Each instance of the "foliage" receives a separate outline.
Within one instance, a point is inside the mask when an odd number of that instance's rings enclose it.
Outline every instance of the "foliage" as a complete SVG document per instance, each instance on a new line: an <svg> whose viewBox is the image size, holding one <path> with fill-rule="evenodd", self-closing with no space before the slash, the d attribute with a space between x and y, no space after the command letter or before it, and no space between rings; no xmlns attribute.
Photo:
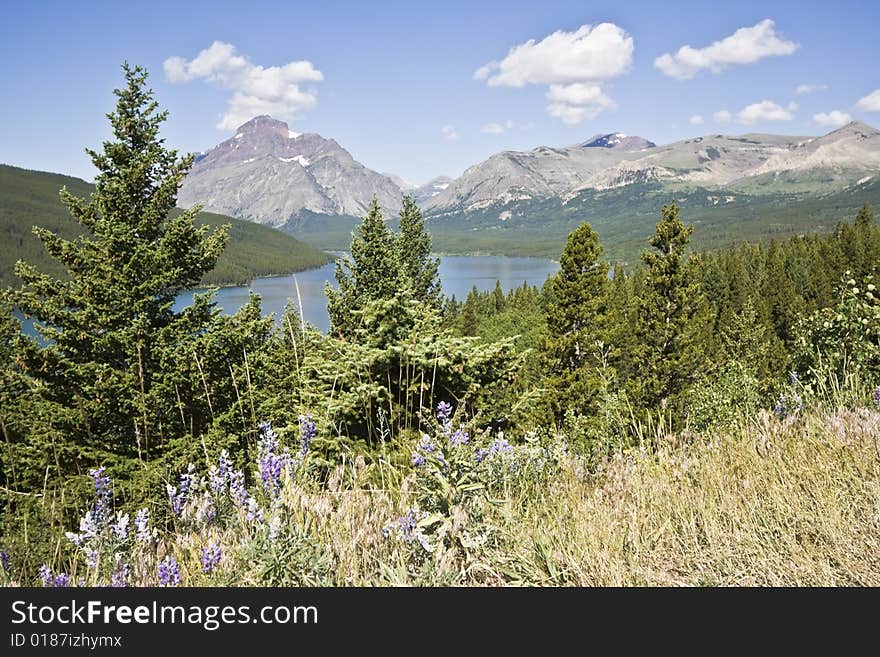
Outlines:
<svg viewBox="0 0 880 657"><path fill-rule="evenodd" d="M800 369L809 373L812 378L836 377L839 381L860 380L871 380L880 376L880 296L871 275L858 282L847 270L839 287L837 304L814 312L800 323L797 333L797 361Z"/></svg>
<svg viewBox="0 0 880 657"><path fill-rule="evenodd" d="M639 303L639 313L634 331L638 340L635 369L640 373L634 387L643 403L649 407L679 406L683 395L693 383L701 367L707 340L708 308L697 278L698 260L685 260L685 253L693 228L681 222L679 207L675 203L663 207L662 218L650 243L653 249L644 251L642 258L646 266L644 291Z"/></svg>
<svg viewBox="0 0 880 657"><path fill-rule="evenodd" d="M57 192L62 186L76 196L87 197L94 193L95 186L73 177L27 170L0 164L0 276L0 285L15 285L21 283L14 270L16 259L23 259L45 273L61 278L66 277L66 267L48 255L40 240L31 231L36 224L50 230L64 239L73 240L83 234L83 228L67 211ZM196 225L217 229L226 224L229 238L227 247L219 257L214 269L203 274L199 285L243 285L255 277L290 273L322 265L330 261L330 256L270 227L207 212L199 212L194 219ZM169 213L173 217L182 211L176 208Z"/></svg>
<svg viewBox="0 0 880 657"><path fill-rule="evenodd" d="M93 195L82 199L62 189L62 200L84 233L68 240L45 228L34 229L49 253L67 273L58 278L20 261L15 270L25 284L9 293L9 300L27 316L35 318L42 341L17 334L14 343L15 368L33 384L32 420L27 432L12 448L16 461L27 466L17 473L17 484L28 490L38 489L49 474L51 482L67 482L68 505L76 501L83 471L103 463L127 484L126 497L139 499L163 475L163 467L196 447L192 439L210 426L218 394L230 398L229 385L223 393L210 388L246 358L246 350L260 340L267 326L256 300L234 318L221 318L209 294L197 294L191 307L177 313L172 308L178 292L195 286L214 267L226 242L226 227L211 231L194 223L198 208L171 215L177 191L193 160L164 147L158 131L167 114L158 110L142 68L124 65L125 87L115 91L119 102L109 117L114 139L104 143L102 152L87 151L98 171Z"/></svg>
<svg viewBox="0 0 880 657"><path fill-rule="evenodd" d="M560 420L568 409L585 414L595 413L601 381L596 370L601 360L609 283L607 263L600 260L601 248L596 234L586 222L570 234L560 262L562 269L548 282L551 300L547 307L547 322L549 337L545 350L547 355L547 376L545 384L549 392L548 401L555 417Z"/></svg>

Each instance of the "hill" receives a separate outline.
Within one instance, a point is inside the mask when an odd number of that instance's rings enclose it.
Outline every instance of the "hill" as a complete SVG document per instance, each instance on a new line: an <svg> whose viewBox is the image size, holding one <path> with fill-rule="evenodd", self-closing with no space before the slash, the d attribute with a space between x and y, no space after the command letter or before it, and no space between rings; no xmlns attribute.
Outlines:
<svg viewBox="0 0 880 657"><path fill-rule="evenodd" d="M18 259L26 260L47 273L59 276L63 271L45 252L41 243L31 232L33 225L41 225L70 240L82 232L79 226L69 215L59 198L59 189L65 185L72 194L88 197L94 190L94 186L80 179L53 173L33 171L0 164L0 285L13 285L18 282L13 268ZM203 279L202 283L208 285L244 284L255 277L295 272L322 265L333 257L273 228L212 213L201 213L197 219L197 223L215 226L230 224L228 245L214 270Z"/></svg>

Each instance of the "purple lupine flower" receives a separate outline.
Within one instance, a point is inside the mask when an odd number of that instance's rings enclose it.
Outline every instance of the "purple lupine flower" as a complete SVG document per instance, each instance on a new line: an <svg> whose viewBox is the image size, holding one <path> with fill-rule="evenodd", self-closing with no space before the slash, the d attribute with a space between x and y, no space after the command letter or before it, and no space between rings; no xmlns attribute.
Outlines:
<svg viewBox="0 0 880 657"><path fill-rule="evenodd" d="M459 428L449 436L449 441L451 445L463 445L467 443L469 439L468 433L461 428Z"/></svg>
<svg viewBox="0 0 880 657"><path fill-rule="evenodd" d="M398 519L383 527L382 531L384 538L390 538L392 534L396 535L399 539L409 544L417 541L427 552L432 552L434 548L430 544L428 538L417 525L420 518L423 518L428 514L422 513L418 515L415 509L409 509L406 514L398 518Z"/></svg>
<svg viewBox="0 0 880 657"><path fill-rule="evenodd" d="M110 526L115 537L121 541L126 539L128 535L128 530L130 518L128 514L118 513L116 521Z"/></svg>
<svg viewBox="0 0 880 657"><path fill-rule="evenodd" d="M475 454L476 459L476 463L479 464L483 462L489 454L489 450L481 448L477 448Z"/></svg>
<svg viewBox="0 0 880 657"><path fill-rule="evenodd" d="M436 449L436 445L431 437L427 435L424 435L421 440L417 448L427 453L433 453Z"/></svg>
<svg viewBox="0 0 880 657"><path fill-rule="evenodd" d="M315 423L310 415L299 415L300 436L301 447L300 452L303 457L308 451L312 442L316 436L317 432Z"/></svg>
<svg viewBox="0 0 880 657"><path fill-rule="evenodd" d="M203 568L203 572L210 573L219 563L222 557L222 551L219 545L215 543L209 546L202 547L200 560Z"/></svg>
<svg viewBox="0 0 880 657"><path fill-rule="evenodd" d="M442 423L448 422L451 418L453 409L449 403L445 402L439 402L437 409L437 416L438 420Z"/></svg>
<svg viewBox="0 0 880 657"><path fill-rule="evenodd" d="M8 552L4 551L0 551L0 567L7 575L10 571L10 556Z"/></svg>
<svg viewBox="0 0 880 657"><path fill-rule="evenodd" d="M873 398L874 400L874 404L880 406L880 386L877 386L877 387L874 392Z"/></svg>
<svg viewBox="0 0 880 657"><path fill-rule="evenodd" d="M159 563L158 570L158 574L160 585L165 586L176 586L183 582L178 564L173 556L168 555Z"/></svg>
<svg viewBox="0 0 880 657"><path fill-rule="evenodd" d="M501 434L495 438L492 444L489 448L489 454L502 454L510 452L513 448L507 440Z"/></svg>
<svg viewBox="0 0 880 657"><path fill-rule="evenodd" d="M414 451L412 455L412 465L415 467L420 467L425 464L426 460L424 455L416 451Z"/></svg>
<svg viewBox="0 0 880 657"><path fill-rule="evenodd" d="M54 576L54 581L52 582L52 586L57 587L70 587L70 575L63 573L59 573Z"/></svg>
<svg viewBox="0 0 880 657"><path fill-rule="evenodd" d="M99 558L99 554L98 550L92 549L86 552L86 566L93 569L97 567Z"/></svg>
<svg viewBox="0 0 880 657"><path fill-rule="evenodd" d="M195 466L190 462L186 473L180 475L179 482L179 488L171 486L170 484L166 486L173 512L175 516L180 516L188 500L189 494L195 487L197 483L197 476L195 473Z"/></svg>
<svg viewBox="0 0 880 657"><path fill-rule="evenodd" d="M774 407L773 411L776 416L781 418L783 414L783 409L785 401L785 396L781 394L775 406Z"/></svg>
<svg viewBox="0 0 880 657"><path fill-rule="evenodd" d="M269 423L265 422L260 425L260 431L261 437L258 443L258 456L261 481L264 489L274 498L280 490L282 473L290 464L290 456L286 448L282 449L276 434Z"/></svg>
<svg viewBox="0 0 880 657"><path fill-rule="evenodd" d="M236 470L231 473L229 479L229 494L234 504L238 507L244 506L247 502L249 496L246 489L244 475L241 470Z"/></svg>
<svg viewBox="0 0 880 657"><path fill-rule="evenodd" d="M110 504L112 495L111 484L112 486L111 478L105 474L105 466L89 470L89 474L92 478L96 500L92 513L93 520L99 531L109 522L109 518Z"/></svg>
<svg viewBox="0 0 880 657"><path fill-rule="evenodd" d="M149 527L149 510L146 508L141 508L136 514L134 522L136 530L136 541L143 543L152 543L152 533Z"/></svg>
<svg viewBox="0 0 880 657"><path fill-rule="evenodd" d="M48 565L44 563L41 566L38 572L38 577L44 587L51 586L54 580L52 572Z"/></svg>
<svg viewBox="0 0 880 657"><path fill-rule="evenodd" d="M216 466L211 466L209 473L210 482L209 485L212 492L216 495L222 495L225 491L229 483L230 477L232 473L232 465L230 461L226 450L222 450Z"/></svg>
<svg viewBox="0 0 880 657"><path fill-rule="evenodd" d="M262 510L259 506L255 498L249 497L247 501L247 506L246 521L249 523L255 522L262 523L264 519Z"/></svg>
<svg viewBox="0 0 880 657"><path fill-rule="evenodd" d="M131 571L130 566L126 563L119 562L111 577L111 586L113 587L120 588L127 587Z"/></svg>

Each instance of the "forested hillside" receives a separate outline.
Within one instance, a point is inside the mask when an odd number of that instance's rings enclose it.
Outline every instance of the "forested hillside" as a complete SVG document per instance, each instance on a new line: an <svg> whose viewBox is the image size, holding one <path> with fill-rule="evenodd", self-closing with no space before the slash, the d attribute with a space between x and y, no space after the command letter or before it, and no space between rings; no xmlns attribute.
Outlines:
<svg viewBox="0 0 880 657"><path fill-rule="evenodd" d="M54 275L63 271L48 255L31 230L33 226L44 226L69 240L82 232L59 199L59 190L66 186L72 194L85 197L94 192L94 186L79 179L58 174L32 171L0 164L0 285L15 284L14 264L19 259L23 259ZM322 265L330 260L329 256L287 235L270 228L212 213L199 213L197 223L214 228L229 223L229 244L213 270L205 275L200 283L208 285L243 284L255 277L288 273Z"/></svg>

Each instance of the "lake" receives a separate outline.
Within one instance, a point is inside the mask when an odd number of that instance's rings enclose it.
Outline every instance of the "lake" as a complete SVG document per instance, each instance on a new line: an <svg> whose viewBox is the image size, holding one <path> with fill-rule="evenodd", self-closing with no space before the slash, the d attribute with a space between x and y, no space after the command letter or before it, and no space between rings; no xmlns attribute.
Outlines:
<svg viewBox="0 0 880 657"><path fill-rule="evenodd" d="M325 283L329 282L336 288L334 275L335 263L330 263L325 266L285 276L256 278L247 286L219 288L215 297L217 305L227 314L235 313L247 300L250 289L261 296L263 315L274 313L277 321L289 299L298 305L296 287L298 283L304 319L324 333L329 329L326 297L324 291ZM559 263L547 259L526 257L486 256L442 256L439 270L443 292L450 297L454 295L461 302L475 285L479 291L493 290L497 280L505 292L526 283L541 286L547 278L559 269ZM174 307L178 311L192 303L194 290L180 294ZM16 312L16 316L22 321L24 332L36 336L33 324Z"/></svg>
<svg viewBox="0 0 880 657"><path fill-rule="evenodd" d="M335 288L335 264L331 263L322 267L287 276L257 278L248 286L220 288L216 295L217 305L227 314L235 313L247 300L250 289L261 296L263 314L274 313L278 319L289 299L298 305L296 288L298 284L304 320L324 332L329 329L326 297L324 291L325 283L330 282ZM454 295L459 301L463 300L475 285L479 291L493 290L498 280L505 292L526 283L541 286L549 276L555 273L559 267L557 262L541 258L494 256L442 256L440 260L439 272L444 293L450 297ZM192 302L193 291L179 295L175 309L180 310Z"/></svg>

